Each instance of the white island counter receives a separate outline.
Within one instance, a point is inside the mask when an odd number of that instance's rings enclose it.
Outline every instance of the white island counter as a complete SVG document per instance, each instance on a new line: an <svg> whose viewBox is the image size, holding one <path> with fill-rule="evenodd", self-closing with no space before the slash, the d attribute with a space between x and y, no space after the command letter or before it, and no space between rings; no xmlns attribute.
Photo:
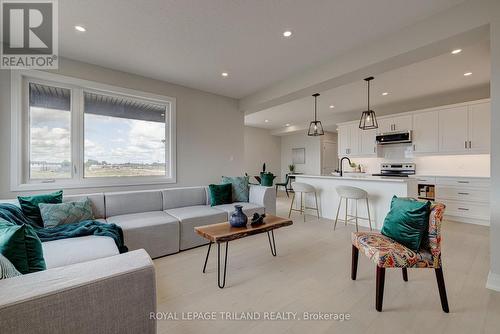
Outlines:
<svg viewBox="0 0 500 334"><path fill-rule="evenodd" d="M395 195L399 197L407 197L409 193L408 179L402 178L385 178L374 176L335 176L295 175L295 181L300 182L307 183L315 187L317 192L320 215L322 217L334 220L335 218L340 199L336 191L336 186L351 186L363 189L368 192L369 196L370 210L373 228L380 230L383 224L385 217L389 211L392 197ZM367 213L365 201L358 201L358 217L367 217ZM339 220L342 219L336 227L342 226L345 215L345 203L343 200L339 215ZM354 216L355 210L355 201L350 199L348 213ZM314 206L314 198L307 196L307 206ZM368 226L368 221L362 220L358 220L359 226Z"/></svg>

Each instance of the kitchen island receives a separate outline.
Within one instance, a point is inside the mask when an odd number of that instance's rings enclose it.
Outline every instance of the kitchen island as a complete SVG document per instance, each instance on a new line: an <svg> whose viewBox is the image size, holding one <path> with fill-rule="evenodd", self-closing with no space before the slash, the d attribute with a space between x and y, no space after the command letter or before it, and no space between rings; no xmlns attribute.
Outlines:
<svg viewBox="0 0 500 334"><path fill-rule="evenodd" d="M391 200L394 195L401 197L407 197L409 194L409 183L407 178L392 178L372 176L344 176L296 175L296 182L301 182L309 184L315 187L317 192L319 209L321 217L334 220L335 218L340 198L336 191L336 186L351 186L363 189L368 192L369 198L371 219L373 228L379 230L381 229L386 215L389 212ZM368 217L365 202L360 200L358 203L358 217ZM343 220L337 225L337 229L342 226L345 215L345 203L343 200L339 215L339 219ZM349 200L348 214L354 215L355 211L355 200ZM307 206L314 206L314 198L307 196ZM364 220L358 220L359 226L368 226L368 221ZM300 196L296 197L296 205L299 205Z"/></svg>

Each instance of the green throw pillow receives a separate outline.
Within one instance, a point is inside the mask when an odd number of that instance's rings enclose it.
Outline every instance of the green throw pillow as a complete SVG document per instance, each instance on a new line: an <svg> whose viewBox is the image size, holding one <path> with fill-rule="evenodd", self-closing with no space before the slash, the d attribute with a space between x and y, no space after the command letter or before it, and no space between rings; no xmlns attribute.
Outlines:
<svg viewBox="0 0 500 334"><path fill-rule="evenodd" d="M48 194L35 195L31 196L19 196L18 199L21 208L25 216L30 219L36 224L41 227L43 227L43 222L40 211L39 206L40 203L44 203L53 204L62 203L63 191L61 190L56 192Z"/></svg>
<svg viewBox="0 0 500 334"><path fill-rule="evenodd" d="M225 184L230 183L232 186L232 202L249 202L249 176L237 177L230 177L222 176L222 183Z"/></svg>
<svg viewBox="0 0 500 334"><path fill-rule="evenodd" d="M0 280L17 276L20 276L21 274L8 259L1 254L0 255Z"/></svg>
<svg viewBox="0 0 500 334"><path fill-rule="evenodd" d="M0 220L0 253L4 256L14 265L17 270L23 274L45 270L46 266L43 256L42 244L35 232L34 228L28 225L16 225L4 220Z"/></svg>
<svg viewBox="0 0 500 334"><path fill-rule="evenodd" d="M214 184L210 184L209 187L211 206L214 206L224 204L228 204L232 203L232 185L230 184L222 184L218 185Z"/></svg>
<svg viewBox="0 0 500 334"><path fill-rule="evenodd" d="M391 207L390 211L386 217L381 232L382 234L400 243L413 251L419 251L423 237L427 234L428 228L428 223L431 204L429 201L425 202L418 201L410 198L398 198L394 196L391 202Z"/></svg>
<svg viewBox="0 0 500 334"><path fill-rule="evenodd" d="M43 203L39 204L41 215L43 220L43 224L45 228L55 227L60 225L76 223L87 220L91 220L94 219L90 200L87 198L82 200L73 202L68 202L57 204L47 204Z"/></svg>

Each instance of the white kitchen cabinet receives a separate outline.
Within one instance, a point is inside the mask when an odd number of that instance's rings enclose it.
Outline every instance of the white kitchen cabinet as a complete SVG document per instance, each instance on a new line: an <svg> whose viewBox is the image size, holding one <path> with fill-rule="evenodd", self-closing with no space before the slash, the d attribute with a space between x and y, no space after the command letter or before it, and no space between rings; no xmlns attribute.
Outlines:
<svg viewBox="0 0 500 334"><path fill-rule="evenodd" d="M467 135L468 129L468 106L462 106L440 110L438 113L439 123L439 151L446 153L455 153L467 151L468 143L467 144L468 139Z"/></svg>
<svg viewBox="0 0 500 334"><path fill-rule="evenodd" d="M390 132L401 131L412 130L412 114L392 117L386 117L377 119L378 125L377 133L386 133Z"/></svg>
<svg viewBox="0 0 500 334"><path fill-rule="evenodd" d="M360 138L359 155L364 156L376 155L376 133L377 133L376 129L370 130L363 130L359 129L360 134Z"/></svg>
<svg viewBox="0 0 500 334"><path fill-rule="evenodd" d="M350 124L341 126L338 129L339 146L338 155L341 156L356 156L360 154L360 133L361 129L359 129L358 122L354 124Z"/></svg>
<svg viewBox="0 0 500 334"><path fill-rule="evenodd" d="M438 152L439 143L438 128L438 111L427 111L429 112L418 113L413 115L413 131L412 135L413 147L415 153L433 153Z"/></svg>
<svg viewBox="0 0 500 334"><path fill-rule="evenodd" d="M489 101L488 103L472 104L471 105L439 110L439 151L445 153L490 153L490 121L491 109Z"/></svg>
<svg viewBox="0 0 500 334"><path fill-rule="evenodd" d="M491 107L490 103L484 103L478 104L470 105L468 111L468 149L472 152L476 152L481 153L490 151L490 123Z"/></svg>

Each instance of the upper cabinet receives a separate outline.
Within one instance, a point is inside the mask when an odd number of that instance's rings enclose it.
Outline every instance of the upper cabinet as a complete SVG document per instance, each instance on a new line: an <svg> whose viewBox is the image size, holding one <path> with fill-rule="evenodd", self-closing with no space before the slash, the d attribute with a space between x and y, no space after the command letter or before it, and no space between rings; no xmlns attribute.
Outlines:
<svg viewBox="0 0 500 334"><path fill-rule="evenodd" d="M439 119L439 152L450 153L461 152L467 149L468 145L467 140L468 116L468 106L458 107L440 110L438 115Z"/></svg>
<svg viewBox="0 0 500 334"><path fill-rule="evenodd" d="M376 133L385 133L390 132L401 131L412 130L412 114L408 115L398 116L393 117L389 117L381 118L377 120L379 126Z"/></svg>
<svg viewBox="0 0 500 334"><path fill-rule="evenodd" d="M465 106L444 109L439 111L439 152L444 153L489 153L490 149L490 121L491 109L489 101L484 103L472 104Z"/></svg>
<svg viewBox="0 0 500 334"><path fill-rule="evenodd" d="M393 116L385 116L378 119L378 129L372 130L359 130L357 122L341 123L338 128L339 134L339 148L338 155L343 156L373 156L377 154L377 147L375 139L377 133L412 130L412 142L414 154L423 155L448 154L482 154L490 152L490 129L491 107L487 100L472 102L419 111L410 112Z"/></svg>
<svg viewBox="0 0 500 334"><path fill-rule="evenodd" d="M491 104L489 103L473 104L469 106L468 117L468 138L469 142L468 146L471 151L479 153L489 153L490 149L490 136Z"/></svg>
<svg viewBox="0 0 500 334"><path fill-rule="evenodd" d="M427 112L417 113L413 115L413 134L412 138L413 144L413 148L414 152L419 153L433 153L438 152L438 147L439 139L438 135L439 131L438 126L438 111L429 111Z"/></svg>

